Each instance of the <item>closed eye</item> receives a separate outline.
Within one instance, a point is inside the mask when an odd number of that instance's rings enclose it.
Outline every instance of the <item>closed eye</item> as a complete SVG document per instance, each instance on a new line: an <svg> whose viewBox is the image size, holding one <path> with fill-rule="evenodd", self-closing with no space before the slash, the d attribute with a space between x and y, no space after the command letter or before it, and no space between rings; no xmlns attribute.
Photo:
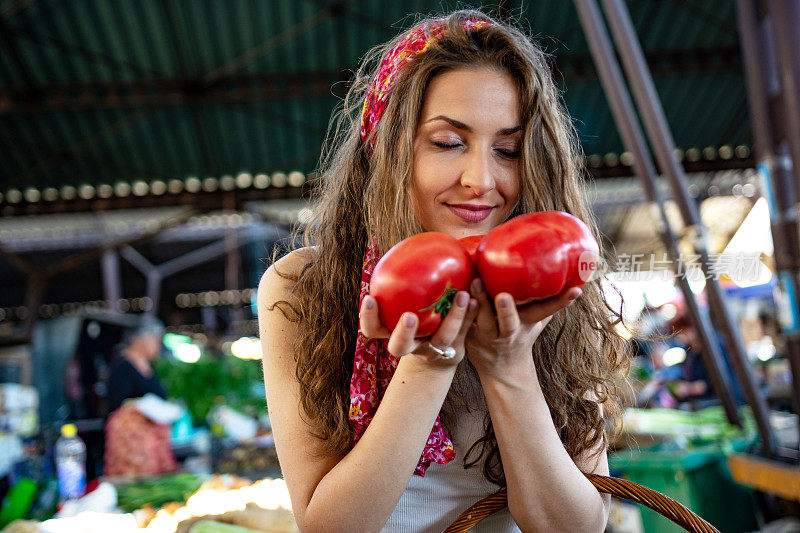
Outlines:
<svg viewBox="0 0 800 533"><path fill-rule="evenodd" d="M432 144L439 148L448 149L458 148L463 145L460 143L447 143L443 142L433 141ZM496 149L497 152L503 156L509 158L516 158L520 156L520 150L512 151L510 150Z"/></svg>
<svg viewBox="0 0 800 533"><path fill-rule="evenodd" d="M520 156L520 150L512 151L497 149L497 152L504 156L505 157L512 158L516 158Z"/></svg>
<svg viewBox="0 0 800 533"><path fill-rule="evenodd" d="M438 142L434 141L433 144L438 147L443 148L456 148L460 146L462 145L460 143L450 144L451 143Z"/></svg>

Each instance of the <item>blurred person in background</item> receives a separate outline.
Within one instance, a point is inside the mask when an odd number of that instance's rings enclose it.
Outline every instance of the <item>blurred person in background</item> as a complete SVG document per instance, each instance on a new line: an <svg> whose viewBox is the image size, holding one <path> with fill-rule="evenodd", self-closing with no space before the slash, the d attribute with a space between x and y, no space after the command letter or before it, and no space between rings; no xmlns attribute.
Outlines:
<svg viewBox="0 0 800 533"><path fill-rule="evenodd" d="M109 414L116 410L126 399L143 397L146 393L153 393L165 399L166 393L154 372L152 364L160 355L162 347L162 339L164 331L164 326L159 320L145 315L138 325L126 331L119 352L118 360L113 364L107 384L108 388L107 399L108 410Z"/></svg>
<svg viewBox="0 0 800 533"><path fill-rule="evenodd" d="M155 374L152 364L161 353L164 325L155 318L144 316L138 325L125 333L120 351L120 357L113 367L108 382L108 416L105 429L104 476L144 476L155 475L176 470L177 464L171 449L171 429L169 425L152 420L140 411L135 403L125 400L141 398L150 392L166 400L166 393Z"/></svg>
<svg viewBox="0 0 800 533"><path fill-rule="evenodd" d="M686 352L686 356L680 367L681 369L680 377L670 382L669 389L678 402L711 399L715 394L702 355L702 345L689 318L685 315L679 315L670 324L675 337L679 344Z"/></svg>

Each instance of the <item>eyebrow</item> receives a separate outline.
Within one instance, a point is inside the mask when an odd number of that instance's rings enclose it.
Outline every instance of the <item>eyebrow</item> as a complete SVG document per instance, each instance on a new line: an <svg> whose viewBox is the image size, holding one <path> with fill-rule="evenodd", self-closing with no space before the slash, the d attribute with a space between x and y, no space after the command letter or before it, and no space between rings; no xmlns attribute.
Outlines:
<svg viewBox="0 0 800 533"><path fill-rule="evenodd" d="M473 130L470 126L454 119L447 117L443 115L439 115L430 119L425 122L426 124L433 121L437 120L441 120L446 122L458 129L464 130L469 132L473 132ZM520 125L519 126L508 128L498 130L497 134L502 135L510 135L524 128Z"/></svg>

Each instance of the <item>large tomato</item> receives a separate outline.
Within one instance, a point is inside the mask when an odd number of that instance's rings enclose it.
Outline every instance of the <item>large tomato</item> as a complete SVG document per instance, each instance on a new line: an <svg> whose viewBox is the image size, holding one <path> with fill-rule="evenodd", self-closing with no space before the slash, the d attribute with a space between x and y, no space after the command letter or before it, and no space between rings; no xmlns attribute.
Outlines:
<svg viewBox="0 0 800 533"><path fill-rule="evenodd" d="M369 293L378 301L381 324L393 331L403 312L413 312L419 317L416 337L425 337L434 333L449 310L456 292L467 289L473 277L474 267L469 254L459 241L447 234L436 232L426 232L409 237L392 247L378 262L372 274Z"/></svg>
<svg viewBox="0 0 800 533"><path fill-rule="evenodd" d="M582 286L588 278L579 268L579 261L586 258L584 251L597 256L598 246L588 227L581 221L570 214L557 211L548 211L518 216L492 230L482 239L476 254L477 268L487 290L493 297L502 292L511 294L518 305L554 296L569 288Z"/></svg>
<svg viewBox="0 0 800 533"><path fill-rule="evenodd" d="M599 260L599 246L590 229L583 221L568 213L559 211L550 211L544 220L553 230L562 233L564 240L564 246L567 250L567 262L568 268L566 281L562 291L567 289L584 285L597 268Z"/></svg>

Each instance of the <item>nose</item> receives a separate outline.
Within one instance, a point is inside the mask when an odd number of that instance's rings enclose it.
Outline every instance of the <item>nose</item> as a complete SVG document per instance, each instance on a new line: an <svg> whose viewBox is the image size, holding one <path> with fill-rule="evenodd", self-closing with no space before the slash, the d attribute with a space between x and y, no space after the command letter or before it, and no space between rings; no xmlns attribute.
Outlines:
<svg viewBox="0 0 800 533"><path fill-rule="evenodd" d="M495 188L496 185L492 170L492 157L491 148L487 149L473 150L466 154L466 162L461 177L461 182L462 186L471 190L475 197L480 197Z"/></svg>

